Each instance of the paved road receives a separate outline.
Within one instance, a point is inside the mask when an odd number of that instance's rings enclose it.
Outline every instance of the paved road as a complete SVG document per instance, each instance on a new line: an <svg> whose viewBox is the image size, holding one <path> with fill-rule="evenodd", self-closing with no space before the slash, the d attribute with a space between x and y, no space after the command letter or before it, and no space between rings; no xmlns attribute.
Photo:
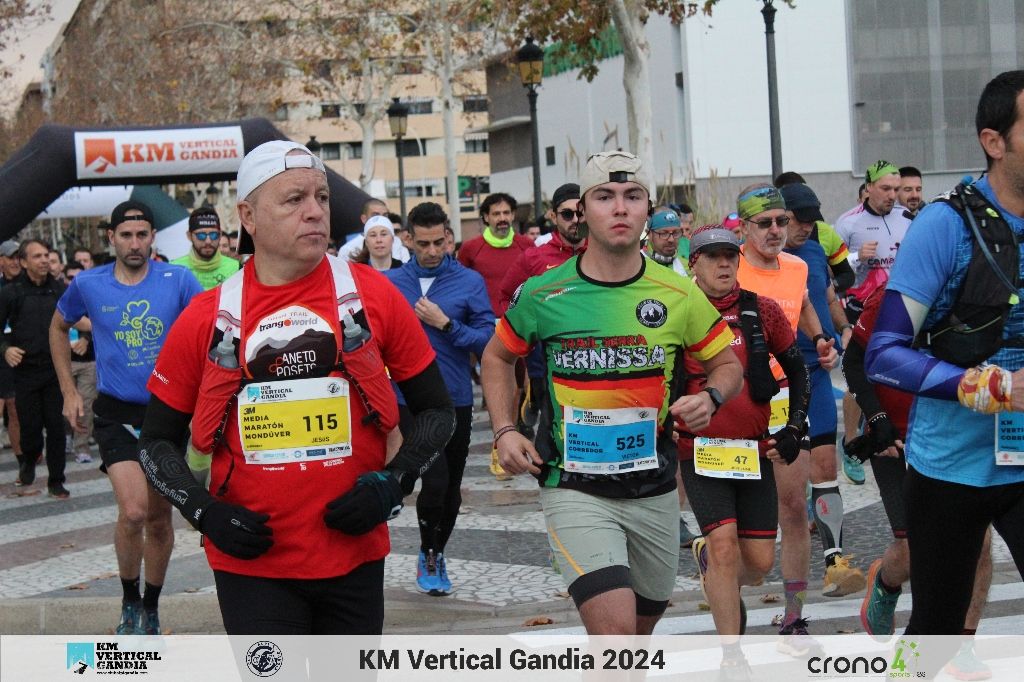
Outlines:
<svg viewBox="0 0 1024 682"><path fill-rule="evenodd" d="M463 511L448 548L449 572L457 591L451 597L435 598L417 593L414 586L418 533L412 502L391 525L393 550L386 564L387 629L391 632L515 632L534 616L551 617L554 629L578 632L578 620L559 576L552 570L536 485L528 478L498 483L488 472L490 431L485 412L475 416L470 458L465 477ZM106 632L116 624L120 591L112 542L116 508L108 481L95 465L68 464L68 485L73 497L62 502L48 498L39 483L27 492L14 486L16 465L9 449L0 453L0 634ZM199 544L199 536L176 515L176 543L164 592L164 625L173 632L219 632L212 575ZM846 510L846 552L863 568L882 553L891 536L869 467L867 483L861 487L840 482ZM1024 633L1024 588L1003 543L997 540L995 549L996 575L983 632ZM658 632L666 634L714 632L710 614L699 607L701 597L692 556L683 551L672 605ZM859 597L831 601L819 596L823 569L817 537L812 538L813 561L808 610L814 632L822 634L859 630ZM781 578L776 567L763 587L745 590L751 634L771 634L771 618L782 611L782 601L760 602L760 595L781 595ZM909 614L910 598L907 594L900 602L897 624L904 624ZM685 512L691 528L695 527L692 513ZM956 550L956 538L950 538L950 551Z"/></svg>

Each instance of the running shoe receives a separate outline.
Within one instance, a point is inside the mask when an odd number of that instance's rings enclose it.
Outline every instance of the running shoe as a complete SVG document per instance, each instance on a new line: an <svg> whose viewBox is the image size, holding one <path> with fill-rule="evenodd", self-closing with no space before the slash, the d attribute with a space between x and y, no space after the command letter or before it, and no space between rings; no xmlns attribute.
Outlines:
<svg viewBox="0 0 1024 682"><path fill-rule="evenodd" d="M865 482L865 476L863 464L859 459L851 454L847 450L847 442L843 443L842 465L844 475L849 482L854 485L863 485Z"/></svg>
<svg viewBox="0 0 1024 682"><path fill-rule="evenodd" d="M680 547L687 548L691 548L695 539L699 536L691 532L688 528L684 519L680 516L680 530L679 535L680 543Z"/></svg>
<svg viewBox="0 0 1024 682"><path fill-rule="evenodd" d="M85 451L80 451L75 454L75 459L76 463L83 464L88 464L93 462L92 458L89 452Z"/></svg>
<svg viewBox="0 0 1024 682"><path fill-rule="evenodd" d="M142 628L143 634L150 635L162 635L162 630L160 624L158 610L156 609L143 608Z"/></svg>
<svg viewBox="0 0 1024 682"><path fill-rule="evenodd" d="M134 635L145 634L142 625L143 613L144 611L141 600L137 601L122 601L122 609L120 622L115 631L117 635Z"/></svg>
<svg viewBox="0 0 1024 682"><path fill-rule="evenodd" d="M826 568L822 595L829 597L840 597L855 593L865 588L866 582L863 572L859 569L850 565L850 557L838 555L834 564Z"/></svg>
<svg viewBox="0 0 1024 682"><path fill-rule="evenodd" d="M451 593L452 589L452 583L448 576L446 568L446 561L443 553L439 553L436 558L437 578L437 588L429 593L434 596L445 596Z"/></svg>
<svg viewBox="0 0 1024 682"><path fill-rule="evenodd" d="M706 591L705 584L706 575L708 568L708 555L705 537L698 537L693 542L691 546L691 551L699 572L701 588L705 601L709 601Z"/></svg>
<svg viewBox="0 0 1024 682"><path fill-rule="evenodd" d="M877 559L870 566L866 580L869 588L863 600L860 612L862 626L867 633L874 636L881 635L888 636L894 634L894 616L897 603L901 592L891 593L883 587L881 575L882 559Z"/></svg>
<svg viewBox="0 0 1024 682"><path fill-rule="evenodd" d="M779 653L795 657L801 657L813 650L821 650L821 644L809 635L807 618L798 618L780 628L779 633L780 637L776 648Z"/></svg>
<svg viewBox="0 0 1024 682"><path fill-rule="evenodd" d="M28 486L32 484L35 479L36 463L32 461L31 457L22 455L18 457L19 471L18 477L15 483L16 486Z"/></svg>
<svg viewBox="0 0 1024 682"><path fill-rule="evenodd" d="M719 682L747 682L754 679L752 671L747 661L743 656L736 658L723 659L721 663L718 678Z"/></svg>
<svg viewBox="0 0 1024 682"><path fill-rule="evenodd" d="M502 481L510 480L513 477L503 469L499 463L496 447L492 447L490 463L490 472L497 480Z"/></svg>
<svg viewBox="0 0 1024 682"><path fill-rule="evenodd" d="M70 496L70 492L61 484L57 484L52 486L48 486L48 490L49 496L58 499L68 499Z"/></svg>
<svg viewBox="0 0 1024 682"><path fill-rule="evenodd" d="M420 551L418 560L416 584L419 590L425 593L430 594L439 589L438 573L436 557L432 549L426 552Z"/></svg>
<svg viewBox="0 0 1024 682"><path fill-rule="evenodd" d="M955 657L943 668L943 672L959 680L971 681L988 679L992 677L991 669L985 663L979 659L974 651L973 640L963 643Z"/></svg>

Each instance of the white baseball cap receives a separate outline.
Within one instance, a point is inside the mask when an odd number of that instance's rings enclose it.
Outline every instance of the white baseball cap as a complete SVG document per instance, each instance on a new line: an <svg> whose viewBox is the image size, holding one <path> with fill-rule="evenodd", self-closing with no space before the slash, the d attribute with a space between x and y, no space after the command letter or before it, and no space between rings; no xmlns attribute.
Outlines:
<svg viewBox="0 0 1024 682"><path fill-rule="evenodd" d="M325 166L319 157L315 156L302 144L287 140L273 140L259 145L246 154L240 165L237 176L237 196L240 201L248 198L251 193L266 181L287 170L295 168L310 168L326 174ZM301 151L305 154L288 154L294 151Z"/></svg>

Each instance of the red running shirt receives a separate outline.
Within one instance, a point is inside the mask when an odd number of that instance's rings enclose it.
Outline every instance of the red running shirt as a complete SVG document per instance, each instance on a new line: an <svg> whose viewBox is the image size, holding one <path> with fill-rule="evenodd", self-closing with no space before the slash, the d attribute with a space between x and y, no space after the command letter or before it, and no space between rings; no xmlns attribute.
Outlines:
<svg viewBox="0 0 1024 682"><path fill-rule="evenodd" d="M260 577L315 579L345 575L360 565L384 557L390 548L386 523L362 536L350 536L327 527L323 520L326 504L350 489L360 474L385 467L385 435L373 425L362 425L365 409L353 392L350 401L352 456L327 460L274 464L246 464L241 454L236 409L232 408L223 444L213 454L210 489L216 491L226 478L233 460L234 466L223 501L268 514L275 544L266 554L254 560L240 560L223 553L207 541L206 552L212 569ZM337 329L339 322L331 270L326 257L311 274L284 286L265 286L256 279L254 263L245 265L243 294L244 318L243 339L262 338L274 324L279 331L286 327L312 329ZM412 308L387 278L366 266L352 264L352 268L370 328L392 377L399 382L419 374L435 359L433 351ZM203 369L209 351L218 290L211 290L198 295L173 325L147 388L171 408L193 414ZM337 354L335 336L320 332L297 353L284 346L274 361L263 362L262 344L250 345L249 366L257 380L269 380L271 371L288 380L334 364ZM279 373L279 363L291 363L286 376ZM296 335L281 331L282 338Z"/></svg>

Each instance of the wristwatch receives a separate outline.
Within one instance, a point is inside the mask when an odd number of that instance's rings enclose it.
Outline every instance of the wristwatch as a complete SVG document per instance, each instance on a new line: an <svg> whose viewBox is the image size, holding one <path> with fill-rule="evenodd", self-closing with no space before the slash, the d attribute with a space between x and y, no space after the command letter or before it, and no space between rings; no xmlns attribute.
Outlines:
<svg viewBox="0 0 1024 682"><path fill-rule="evenodd" d="M717 413L717 412L725 400L721 394L716 388L708 386L702 389L702 391L708 393L715 407L713 414Z"/></svg>
<svg viewBox="0 0 1024 682"><path fill-rule="evenodd" d="M446 334L451 332L453 327L453 323L450 318L446 323L441 329L442 333Z"/></svg>

